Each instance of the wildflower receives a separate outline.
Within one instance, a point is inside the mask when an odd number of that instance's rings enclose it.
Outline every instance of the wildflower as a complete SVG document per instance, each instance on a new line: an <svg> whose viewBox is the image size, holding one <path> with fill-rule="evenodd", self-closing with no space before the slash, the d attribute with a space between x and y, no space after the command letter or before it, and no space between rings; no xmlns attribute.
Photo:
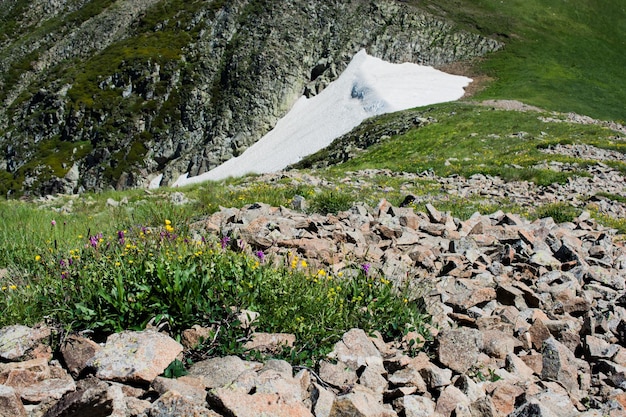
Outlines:
<svg viewBox="0 0 626 417"><path fill-rule="evenodd" d="M165 223L166 227L167 225L171 225L171 221L167 219L166 218Z"/></svg>
<svg viewBox="0 0 626 417"><path fill-rule="evenodd" d="M51 221L51 226L54 226L52 227L56 226L56 221L54 220Z"/></svg>
<svg viewBox="0 0 626 417"><path fill-rule="evenodd" d="M371 268L371 264L367 263L366 263L362 265L362 270L363 270L365 275L367 276L368 275Z"/></svg>
<svg viewBox="0 0 626 417"><path fill-rule="evenodd" d="M220 241L222 250L223 249L225 249L228 245L231 239L227 236L223 236L221 240Z"/></svg>
<svg viewBox="0 0 626 417"><path fill-rule="evenodd" d="M68 272L65 271L61 273L61 279L64 280L69 276Z"/></svg>
<svg viewBox="0 0 626 417"><path fill-rule="evenodd" d="M319 269L317 275L320 276L324 276L326 275L326 271L322 269Z"/></svg>
<svg viewBox="0 0 626 417"><path fill-rule="evenodd" d="M263 251L261 250L257 251L256 250L255 254L259 259L259 261L260 263L264 263L265 259L265 255Z"/></svg>
<svg viewBox="0 0 626 417"><path fill-rule="evenodd" d="M99 241L97 237L95 236L90 236L89 241L89 245L95 248L98 245Z"/></svg>
<svg viewBox="0 0 626 417"><path fill-rule="evenodd" d="M35 261L39 262L41 260L41 256L40 255L36 255L35 257Z"/></svg>
<svg viewBox="0 0 626 417"><path fill-rule="evenodd" d="M67 265L65 260L64 259L60 259L59 264L61 267L65 267Z"/></svg>
<svg viewBox="0 0 626 417"><path fill-rule="evenodd" d="M14 290L18 289L17 288L17 286L15 285L10 285L9 289Z"/></svg>
<svg viewBox="0 0 626 417"><path fill-rule="evenodd" d="M123 245L125 244L125 236L124 231L121 230L117 232L118 238L120 244Z"/></svg>
<svg viewBox="0 0 626 417"><path fill-rule="evenodd" d="M301 266L304 268L306 268L308 265L306 261L304 260L301 261Z"/></svg>

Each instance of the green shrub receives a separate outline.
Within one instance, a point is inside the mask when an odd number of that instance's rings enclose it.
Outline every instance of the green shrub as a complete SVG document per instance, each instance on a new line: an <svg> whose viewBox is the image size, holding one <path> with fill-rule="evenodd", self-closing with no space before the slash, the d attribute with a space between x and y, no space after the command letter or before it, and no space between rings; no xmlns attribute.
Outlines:
<svg viewBox="0 0 626 417"><path fill-rule="evenodd" d="M335 214L341 211L348 210L353 205L354 201L353 197L347 193L334 190L326 190L314 196L311 202L311 210L318 213L325 214L331 213Z"/></svg>
<svg viewBox="0 0 626 417"><path fill-rule="evenodd" d="M581 210L574 207L566 203L554 203L542 206L541 206L536 209L535 216L538 218L543 218L550 217L557 223L570 222L580 214Z"/></svg>

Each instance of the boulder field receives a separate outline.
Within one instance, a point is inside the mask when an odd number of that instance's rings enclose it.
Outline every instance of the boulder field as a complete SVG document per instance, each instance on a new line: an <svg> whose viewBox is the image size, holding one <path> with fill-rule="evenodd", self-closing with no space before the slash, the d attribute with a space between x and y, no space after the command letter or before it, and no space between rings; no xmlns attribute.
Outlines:
<svg viewBox="0 0 626 417"><path fill-rule="evenodd" d="M277 262L291 251L309 260L314 267L349 269L351 264L370 263L374 271L399 285L409 280L423 299L430 317L432 340L422 340L415 334L408 334L403 341L387 342L358 328L347 331L330 354L312 369L273 359L260 364L233 356L204 359L191 365L186 375L173 380L161 375L172 361L183 356L186 348L165 333L151 329L110 335L105 344L98 344L79 334L67 336L54 356L49 345L51 330L44 325L29 328L18 324L0 329L0 416L231 416L580 416L626 416L626 249L622 235L597 223L586 210L571 222L557 224L550 217L531 221L512 213L475 214L464 222L427 204L425 212L416 212L410 207L397 207L384 200L374 209L360 204L335 215L311 215L295 210L256 203L239 209L224 209L191 226L238 238L249 251L261 250ZM256 333L248 343L250 348L260 349L294 343L293 335ZM201 328L190 329L181 342L189 345Z"/></svg>

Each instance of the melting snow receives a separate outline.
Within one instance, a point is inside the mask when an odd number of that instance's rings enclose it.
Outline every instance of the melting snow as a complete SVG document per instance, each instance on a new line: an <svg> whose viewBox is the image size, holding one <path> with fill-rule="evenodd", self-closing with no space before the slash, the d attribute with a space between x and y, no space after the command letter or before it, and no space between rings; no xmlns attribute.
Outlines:
<svg viewBox="0 0 626 417"><path fill-rule="evenodd" d="M429 67L410 63L393 64L371 56L361 49L354 57L346 69L337 80L328 85L320 94L311 98L301 97L287 114L277 122L277 126L239 156L229 160L212 170L195 177L189 177L185 174L179 177L173 186L179 186L211 180L218 180L254 173L264 173L278 171L327 146L336 138L350 131L365 119L377 115L459 99L464 95L464 89L472 80L466 77L451 75Z"/></svg>

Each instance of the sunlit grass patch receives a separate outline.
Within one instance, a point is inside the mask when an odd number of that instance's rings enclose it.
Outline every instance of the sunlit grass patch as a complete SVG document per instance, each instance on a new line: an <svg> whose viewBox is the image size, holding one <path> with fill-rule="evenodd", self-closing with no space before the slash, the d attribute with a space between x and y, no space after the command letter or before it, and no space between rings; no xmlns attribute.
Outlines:
<svg viewBox="0 0 626 417"><path fill-rule="evenodd" d="M41 238L24 242L7 265L7 271L0 280L0 326L17 323L34 324L46 318L59 324L67 330L91 330L98 341L110 333L128 329L144 329L150 322L163 325L177 338L184 330L197 324L214 329L214 337L200 347L207 354L243 354L242 342L249 334L238 325L237 313L243 309L260 312L257 331L290 332L296 334L297 344L293 350L283 353L296 363L311 363L329 350L345 331L357 327L370 331L378 330L388 339L398 338L411 329L420 328L427 320L418 301L419 296L405 288L394 287L390 281L358 265L345 273L311 268L306 261L294 255L282 260L272 258L261 251L250 253L237 239L203 234L196 230L192 237L186 233L185 221L166 218L159 224L148 226L135 225L101 232L94 226L89 233L76 235L73 229L62 230L62 219L49 221L45 217L40 225L41 233L33 229L29 235Z"/></svg>

